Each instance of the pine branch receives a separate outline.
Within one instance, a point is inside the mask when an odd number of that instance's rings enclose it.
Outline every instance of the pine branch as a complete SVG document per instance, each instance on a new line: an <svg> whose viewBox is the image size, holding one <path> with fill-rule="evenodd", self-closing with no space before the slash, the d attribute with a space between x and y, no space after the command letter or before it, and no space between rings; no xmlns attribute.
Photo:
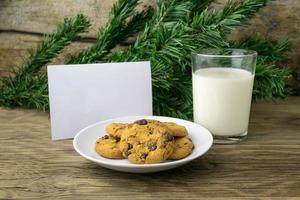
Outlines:
<svg viewBox="0 0 300 200"><path fill-rule="evenodd" d="M98 37L96 42L93 46L77 55L72 57L68 62L68 64L73 64L92 63L97 62L95 61L100 60L120 41L126 39L126 37L135 33L140 30L126 27L126 19L134 14L134 10L138 4L138 0L118 0L116 4L114 4L108 21L104 28L99 31ZM136 28L143 28L143 25L139 26L137 23L142 21L137 17L143 17L146 19L151 12L149 8L147 12L143 12L135 17L131 21L130 26L134 26Z"/></svg>
<svg viewBox="0 0 300 200"><path fill-rule="evenodd" d="M252 18L259 9L265 6L268 0L241 0L239 1L228 1L224 7L222 11L211 11L207 9L200 14L199 15L195 15L192 26L196 29L202 29L203 26L208 27L212 29L218 29L223 36L224 37L229 33L236 27L241 25L245 25L248 20Z"/></svg>
<svg viewBox="0 0 300 200"><path fill-rule="evenodd" d="M45 74L41 74L36 78L34 79L30 76L17 77L14 79L6 79L4 87L1 88L0 93L0 105L7 107L17 107L36 108L44 111L48 110L49 106L48 97L48 91L47 78Z"/></svg>
<svg viewBox="0 0 300 200"><path fill-rule="evenodd" d="M170 116L179 117L183 119L192 119L193 112L192 99L192 84L190 74L189 75L185 75L179 74L181 75L175 75L174 81L172 85L170 90L167 93L161 90L154 91L152 92L156 94L153 97L153 101L154 103L153 108L156 114L159 115L164 115L168 114Z"/></svg>
<svg viewBox="0 0 300 200"><path fill-rule="evenodd" d="M40 93L40 90L44 90L47 89L47 79L42 80L37 83L34 77L44 65L48 63L52 59L57 56L64 47L68 45L75 40L78 35L83 32L91 25L85 16L80 14L72 18L66 18L63 22L58 24L57 29L51 34L45 35L41 43L35 51L31 51L29 57L25 60L20 69L16 72L14 77L6 77L0 79L0 105L11 107L18 106L24 106L28 107L32 106L44 109L45 108L38 103L34 103L36 98L40 98L40 95L43 99L43 103L47 101L45 97L45 92Z"/></svg>
<svg viewBox="0 0 300 200"><path fill-rule="evenodd" d="M79 33L85 32L87 28L90 27L90 23L86 17L82 14L78 14L78 15L72 18L65 18L63 22L58 24L56 31L49 35L45 35L41 43L34 52L32 49L29 53L29 57L25 60L21 67L16 76L20 76L30 74L32 75L36 73L46 64L60 53L62 49L68 45L75 40Z"/></svg>

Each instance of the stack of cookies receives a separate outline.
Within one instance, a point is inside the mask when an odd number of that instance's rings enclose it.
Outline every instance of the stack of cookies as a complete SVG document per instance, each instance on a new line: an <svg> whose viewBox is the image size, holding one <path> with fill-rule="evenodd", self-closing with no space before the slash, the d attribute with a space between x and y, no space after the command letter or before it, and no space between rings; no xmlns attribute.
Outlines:
<svg viewBox="0 0 300 200"><path fill-rule="evenodd" d="M161 122L156 120L142 119L129 124L123 123L114 123L110 124L106 127L106 131L108 134L98 139L95 146L95 149L97 153L104 157L114 159L121 159L126 158L131 162L137 164L144 164L159 163L168 159L171 160L176 160L181 159L189 155L192 151L194 147L192 140L188 137L188 133L185 127L171 122Z"/></svg>

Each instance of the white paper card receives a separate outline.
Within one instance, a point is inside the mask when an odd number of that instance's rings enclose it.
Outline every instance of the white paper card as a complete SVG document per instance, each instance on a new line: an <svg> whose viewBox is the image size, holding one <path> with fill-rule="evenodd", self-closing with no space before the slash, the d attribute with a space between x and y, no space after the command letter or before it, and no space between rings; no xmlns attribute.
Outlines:
<svg viewBox="0 0 300 200"><path fill-rule="evenodd" d="M100 121L117 117L135 115L152 115L152 95L150 62L129 62L127 63L115 63L95 64L73 65L56 65L48 66L48 81L49 91L50 111L52 140L61 139L73 138L78 131L87 126L93 123Z"/></svg>

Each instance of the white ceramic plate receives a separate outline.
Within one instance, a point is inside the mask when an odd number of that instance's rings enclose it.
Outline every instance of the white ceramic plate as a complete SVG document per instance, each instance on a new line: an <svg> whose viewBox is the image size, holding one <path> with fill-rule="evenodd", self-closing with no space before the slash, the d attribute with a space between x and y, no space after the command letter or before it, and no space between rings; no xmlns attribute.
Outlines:
<svg viewBox="0 0 300 200"><path fill-rule="evenodd" d="M98 164L103 167L119 171L134 173L148 173L161 171L166 170L180 166L185 164L199 157L209 150L213 142L213 138L209 131L205 128L199 125L189 121L174 118L154 116L131 116L129 117L117 118L96 123L89 126L80 131L75 137L73 141L73 145L75 149L81 156ZM105 131L105 125L115 122L116 123L130 123L140 119L152 119L161 121L172 122L185 126L187 128L189 135L193 142L195 147L193 151L190 155L185 158L179 160L171 161L166 161L162 163L154 164L135 164L131 163L126 159L109 159L102 157L95 152L94 147L96 140L100 137L106 134Z"/></svg>

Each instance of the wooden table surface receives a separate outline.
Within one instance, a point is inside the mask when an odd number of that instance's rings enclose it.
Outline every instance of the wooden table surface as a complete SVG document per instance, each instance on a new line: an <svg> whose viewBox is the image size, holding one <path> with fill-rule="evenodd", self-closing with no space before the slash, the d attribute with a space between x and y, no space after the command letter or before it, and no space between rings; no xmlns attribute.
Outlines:
<svg viewBox="0 0 300 200"><path fill-rule="evenodd" d="M74 151L71 140L57 141L50 141L50 127L48 114L32 110L15 109L11 110L0 108L0 199L123 199L200 199L238 199L245 196L251 199L278 197L275 199L300 199L300 97L291 97L285 101L271 102L261 101L253 104L249 130L249 136L247 140L237 145L214 145L208 153L200 158L182 167L168 171L151 174L127 174L102 168L81 157Z"/></svg>

